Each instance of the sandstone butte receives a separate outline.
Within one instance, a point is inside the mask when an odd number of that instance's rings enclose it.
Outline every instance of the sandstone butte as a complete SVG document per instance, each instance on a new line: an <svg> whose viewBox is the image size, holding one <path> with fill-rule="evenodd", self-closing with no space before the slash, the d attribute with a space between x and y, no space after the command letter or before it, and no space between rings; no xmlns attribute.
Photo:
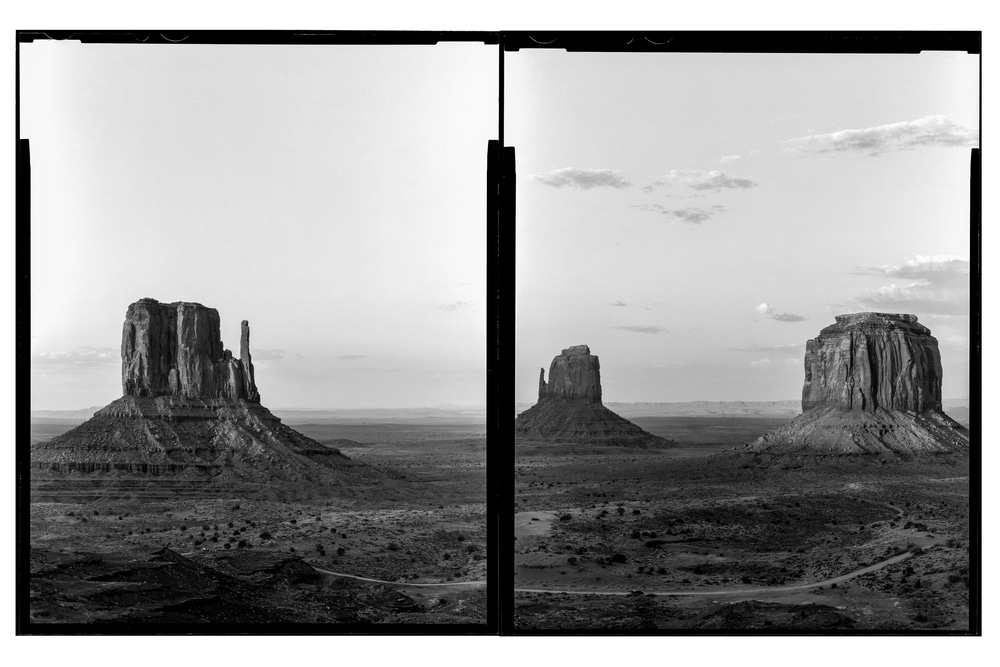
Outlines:
<svg viewBox="0 0 1000 667"><path fill-rule="evenodd" d="M969 431L943 413L941 397L942 368L938 342L914 315L864 312L836 316L836 323L823 329L817 337L806 342L805 379L802 394L802 413L782 428L767 434L738 451L763 455L841 456L846 455L886 455L906 458L915 455L969 451Z"/></svg>
<svg viewBox="0 0 1000 667"><path fill-rule="evenodd" d="M599 358L591 354L588 345L577 345L563 350L550 364L548 383L545 379L545 371L541 368L537 403L517 416L515 422L515 439L525 441L572 443L583 445L604 445L641 448L664 448L676 446L672 441L649 433L605 407L602 402L602 395Z"/></svg>
<svg viewBox="0 0 1000 667"><path fill-rule="evenodd" d="M353 477L373 471L352 461L336 449L321 444L288 427L261 404L249 347L249 323L242 321L239 359L221 344L219 311L193 302L162 303L146 297L128 306L122 332L122 396L100 410L89 421L48 441L31 445L31 488L33 500L86 499L134 492L138 497L215 496L230 494L237 486L252 494L255 488L269 495L282 495L282 485L298 492L339 483L347 473Z"/></svg>

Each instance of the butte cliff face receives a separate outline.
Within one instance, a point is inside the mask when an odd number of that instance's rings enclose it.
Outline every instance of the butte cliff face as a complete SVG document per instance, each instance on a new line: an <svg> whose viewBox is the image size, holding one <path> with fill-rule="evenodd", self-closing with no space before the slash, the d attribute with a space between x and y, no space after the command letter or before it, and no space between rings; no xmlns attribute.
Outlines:
<svg viewBox="0 0 1000 667"><path fill-rule="evenodd" d="M543 368L540 373L537 404L517 416L515 423L515 439L525 441L572 443L583 445L603 445L648 448L661 448L675 446L671 441L649 433L605 407L602 402L602 395L599 360L586 345L578 345L563 350L550 364L548 383Z"/></svg>
<svg viewBox="0 0 1000 667"><path fill-rule="evenodd" d="M153 299L145 298L129 306L123 326L121 351L123 395L142 397L175 396L194 399L228 398L259 402L249 350L249 328L247 320L242 322L240 358L234 358L231 352L224 348L220 336L220 318L217 310L195 303L179 302L164 304Z"/></svg>
<svg viewBox="0 0 1000 667"><path fill-rule="evenodd" d="M802 414L784 427L760 438L745 449L752 453L786 455L914 454L968 451L969 431L943 413L941 399L942 366L937 341L915 315L866 312L837 316L835 324L824 328L816 338L807 342L805 358L805 379L802 395Z"/></svg>
<svg viewBox="0 0 1000 667"><path fill-rule="evenodd" d="M260 492L270 496L336 487L346 473L363 475L371 472L340 453L291 429L260 404L249 347L249 324L242 321L239 359L221 345L219 312L196 303L179 302L166 304L146 298L129 305L122 332L122 397L97 412L92 419L60 436L31 446L32 499L79 500L117 496L124 492L133 497L222 496Z"/></svg>

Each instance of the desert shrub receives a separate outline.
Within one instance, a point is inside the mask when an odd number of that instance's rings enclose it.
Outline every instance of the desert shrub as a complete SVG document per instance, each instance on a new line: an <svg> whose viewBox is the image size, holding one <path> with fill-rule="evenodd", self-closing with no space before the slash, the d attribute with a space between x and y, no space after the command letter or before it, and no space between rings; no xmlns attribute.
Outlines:
<svg viewBox="0 0 1000 667"><path fill-rule="evenodd" d="M338 556L343 556L346 552L346 551L343 547L339 547L336 552Z"/></svg>
<svg viewBox="0 0 1000 667"><path fill-rule="evenodd" d="M948 582L952 584L959 583L962 579L961 575L956 574L952 574L948 576Z"/></svg>
<svg viewBox="0 0 1000 667"><path fill-rule="evenodd" d="M639 530L633 530L631 533L631 538L635 539L639 539L641 535Z"/></svg>
<svg viewBox="0 0 1000 667"><path fill-rule="evenodd" d="M469 553L473 553L479 550L479 546L474 544L469 544L466 550Z"/></svg>
<svg viewBox="0 0 1000 667"><path fill-rule="evenodd" d="M224 544L224 549L229 549L231 548L231 544L227 542L227 543Z"/></svg>
<svg viewBox="0 0 1000 667"><path fill-rule="evenodd" d="M183 526L180 526L179 530L182 531L182 532L187 530L187 526L181 525Z"/></svg>
<svg viewBox="0 0 1000 667"><path fill-rule="evenodd" d="M460 535L457 537L457 541L461 542L466 540L464 539L466 539L464 535Z"/></svg>
<svg viewBox="0 0 1000 667"><path fill-rule="evenodd" d="M614 563L624 563L628 560L625 554L617 553L612 556L611 561Z"/></svg>
<svg viewBox="0 0 1000 667"><path fill-rule="evenodd" d="M638 509L633 509L632 512L633 515L641 515L641 511Z"/></svg>
<svg viewBox="0 0 1000 667"><path fill-rule="evenodd" d="M250 546L250 543L246 540L245 539L241 539L238 543L238 548L246 548Z"/></svg>
<svg viewBox="0 0 1000 667"><path fill-rule="evenodd" d="M395 543L389 543L386 548L390 551L397 551L399 550L399 546Z"/></svg>
<svg viewBox="0 0 1000 667"><path fill-rule="evenodd" d="M264 540L268 540L272 538L272 534L265 530L260 533L260 538Z"/></svg>
<svg viewBox="0 0 1000 667"><path fill-rule="evenodd" d="M292 524L297 524L297 519L294 519L294 518L290 520L291 525Z"/></svg>
<svg viewBox="0 0 1000 667"><path fill-rule="evenodd" d="M446 551L443 555L443 560L450 560L451 557L449 553L447 552Z"/></svg>
<svg viewBox="0 0 1000 667"><path fill-rule="evenodd" d="M657 573L661 575L664 575L668 573L668 571L665 567L661 567L657 569Z"/></svg>
<svg viewBox="0 0 1000 667"><path fill-rule="evenodd" d="M567 514L560 515L559 520L563 522L572 520L572 517L571 515L567 513Z"/></svg>
<svg viewBox="0 0 1000 667"><path fill-rule="evenodd" d="M209 525L205 524L206 525L202 525L202 531L206 531L210 530L210 529Z"/></svg>
<svg viewBox="0 0 1000 667"><path fill-rule="evenodd" d="M576 565L578 561L575 557L572 556L567 559L567 563L570 565Z"/></svg>
<svg viewBox="0 0 1000 667"><path fill-rule="evenodd" d="M616 510L619 516L623 516L625 512L625 508L620 506Z"/></svg>

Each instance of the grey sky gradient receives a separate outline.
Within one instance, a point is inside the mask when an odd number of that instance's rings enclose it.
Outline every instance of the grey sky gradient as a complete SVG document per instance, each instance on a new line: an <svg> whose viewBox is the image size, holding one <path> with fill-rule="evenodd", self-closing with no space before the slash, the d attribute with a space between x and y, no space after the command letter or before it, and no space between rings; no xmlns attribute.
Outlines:
<svg viewBox="0 0 1000 667"><path fill-rule="evenodd" d="M485 400L485 172L487 141L497 136L497 56L495 47L467 44L430 47L87 45L71 42L21 44L21 135L31 140L33 178L31 368L33 409L68 409L104 404L121 395L119 339L126 306L139 298L196 301L220 310L223 342L238 348L240 320L250 320L252 350L263 402L270 407L330 408L405 407L446 404L481 405Z"/></svg>
<svg viewBox="0 0 1000 667"><path fill-rule="evenodd" d="M586 343L600 359L606 401L776 400L797 398L802 390L804 344L841 313L872 310L915 313L939 340L943 361L945 398L968 397L969 319L969 149L978 144L978 57L954 53L908 55L625 54L538 52L509 53L505 63L505 142L517 148L516 402L535 400L538 371L566 346ZM549 187L541 174L615 175L613 187Z"/></svg>

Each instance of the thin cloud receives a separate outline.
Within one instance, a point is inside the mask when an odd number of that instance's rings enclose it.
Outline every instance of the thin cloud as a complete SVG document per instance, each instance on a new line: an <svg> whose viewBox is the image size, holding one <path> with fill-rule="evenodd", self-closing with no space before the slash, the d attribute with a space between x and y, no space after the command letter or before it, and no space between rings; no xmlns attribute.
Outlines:
<svg viewBox="0 0 1000 667"><path fill-rule="evenodd" d="M839 153L866 153L871 157L894 151L909 150L930 146L955 147L974 147L978 145L978 136L975 131L961 126L942 115L933 115L910 121L905 121L859 129L847 129L825 134L813 134L783 141L792 151L805 155Z"/></svg>
<svg viewBox="0 0 1000 667"><path fill-rule="evenodd" d="M683 185L699 192L709 191L719 192L725 189L748 189L758 186L758 183L748 178L730 176L724 172L717 170L708 171L686 170L671 170L667 175L654 181L643 188L645 192L649 192L658 187L666 185Z"/></svg>
<svg viewBox="0 0 1000 667"><path fill-rule="evenodd" d="M337 358L342 361L355 361L363 359L367 357L367 355L351 354L341 355Z"/></svg>
<svg viewBox="0 0 1000 667"><path fill-rule="evenodd" d="M531 179L543 184L558 188L567 187L582 189L589 189L597 187L609 187L619 189L629 187L633 184L624 177L622 173L614 170L606 169L594 169L562 168L530 175Z"/></svg>
<svg viewBox="0 0 1000 667"><path fill-rule="evenodd" d="M63 351L40 352L33 354L30 359L32 367L61 368L89 368L121 363L121 354L118 349L103 347L82 347Z"/></svg>
<svg viewBox="0 0 1000 667"><path fill-rule="evenodd" d="M728 155L726 156L722 156L719 161L724 164L742 159L742 155Z"/></svg>
<svg viewBox="0 0 1000 667"><path fill-rule="evenodd" d="M805 345L798 343L791 344L764 346L753 345L748 347L740 348L729 348L734 351L758 354L779 354L803 351Z"/></svg>
<svg viewBox="0 0 1000 667"><path fill-rule="evenodd" d="M771 359L767 358L761 358L763 359L754 360L750 362L750 366L756 369L765 369L770 367L772 363Z"/></svg>
<svg viewBox="0 0 1000 667"><path fill-rule="evenodd" d="M619 300L617 300L615 301L610 302L610 305L618 307L624 307L628 304Z"/></svg>
<svg viewBox="0 0 1000 667"><path fill-rule="evenodd" d="M439 309L447 311L455 311L473 308L473 303L466 301L455 301L447 304L440 304L436 306Z"/></svg>
<svg viewBox="0 0 1000 667"><path fill-rule="evenodd" d="M286 355L286 352L282 349L270 349L263 348L259 349L252 349L250 350L253 361L274 361L283 359Z"/></svg>
<svg viewBox="0 0 1000 667"><path fill-rule="evenodd" d="M777 313L774 308L767 303L762 303L755 309L757 314L764 317L777 321L784 322L799 322L808 319L800 315L789 313Z"/></svg>
<svg viewBox="0 0 1000 667"><path fill-rule="evenodd" d="M634 205L634 207L647 212L653 212L678 221L689 224L700 224L711 218L714 215L727 209L723 205L714 205L706 208L694 207L688 207L676 209L670 209L660 204L652 203L646 203L639 205Z"/></svg>
<svg viewBox="0 0 1000 667"><path fill-rule="evenodd" d="M652 334L657 334L662 332L665 330L657 326L637 325L624 325L622 326L616 326L612 328L620 330L637 333Z"/></svg>

